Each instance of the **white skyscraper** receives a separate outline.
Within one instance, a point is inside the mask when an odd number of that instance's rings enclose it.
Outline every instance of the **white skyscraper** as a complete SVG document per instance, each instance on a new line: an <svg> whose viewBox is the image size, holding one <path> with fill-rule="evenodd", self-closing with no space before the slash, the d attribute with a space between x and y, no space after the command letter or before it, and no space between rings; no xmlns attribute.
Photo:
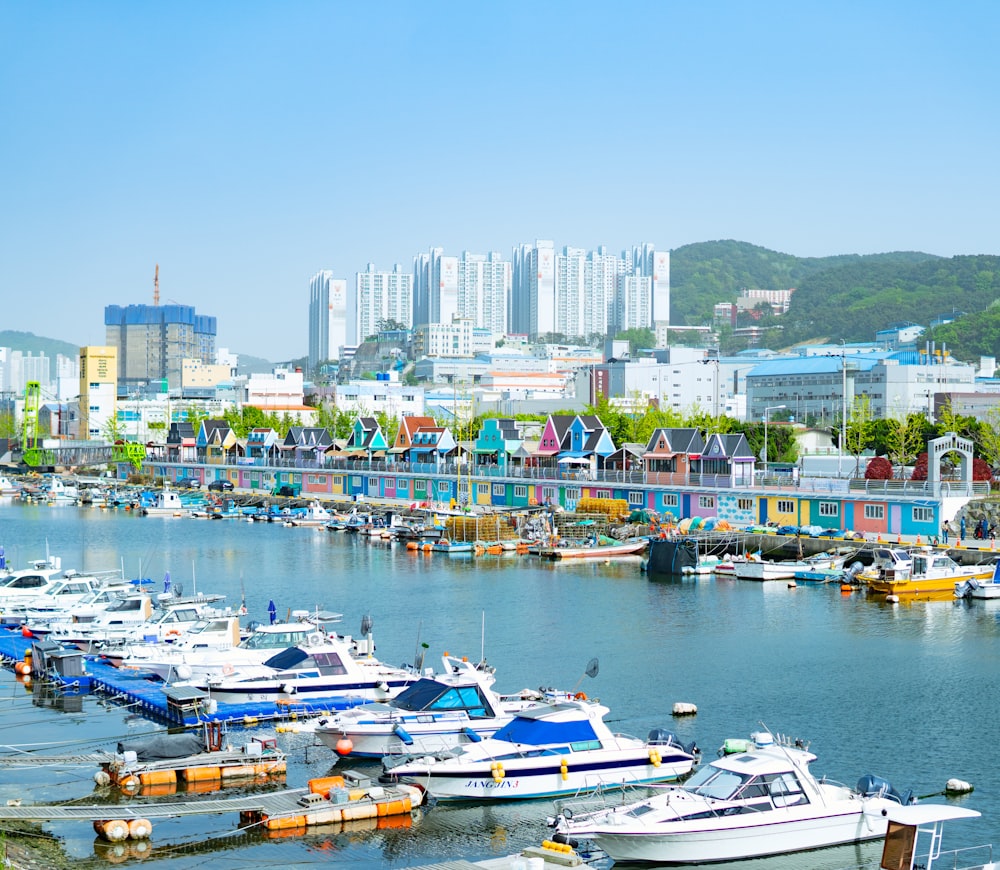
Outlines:
<svg viewBox="0 0 1000 870"><path fill-rule="evenodd" d="M353 318L348 318L347 303L347 282L343 279L334 279L332 271L324 270L317 273L310 282L309 329L309 352L308 363L311 371L326 360L339 358L340 348L347 344L355 343L348 340L349 325L353 325Z"/></svg>
<svg viewBox="0 0 1000 870"><path fill-rule="evenodd" d="M357 273L355 287L347 295L347 309L351 316L355 331L353 337L349 327L347 344L357 344L378 333L380 322L392 320L408 329L413 328L413 275L403 272L397 263L392 272L381 272L376 270L374 264L369 263L366 271Z"/></svg>
<svg viewBox="0 0 1000 870"><path fill-rule="evenodd" d="M651 278L651 298L650 325L657 323L670 323L670 259L668 251L657 251L652 243L646 243L632 249L633 272Z"/></svg>

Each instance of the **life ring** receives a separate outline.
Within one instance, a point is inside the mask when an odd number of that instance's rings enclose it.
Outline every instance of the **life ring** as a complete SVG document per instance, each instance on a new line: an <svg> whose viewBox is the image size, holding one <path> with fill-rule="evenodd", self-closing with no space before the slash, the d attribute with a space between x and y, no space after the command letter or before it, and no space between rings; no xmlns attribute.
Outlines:
<svg viewBox="0 0 1000 870"><path fill-rule="evenodd" d="M585 692L578 692L573 696L574 700L585 701L587 700L587 696Z"/></svg>
<svg viewBox="0 0 1000 870"><path fill-rule="evenodd" d="M313 647L320 646L323 642L323 636L318 632L314 632L307 635L306 642L308 646Z"/></svg>
<svg viewBox="0 0 1000 870"><path fill-rule="evenodd" d="M167 637L168 636L179 636L181 632L177 629L171 629L166 632Z"/></svg>
<svg viewBox="0 0 1000 870"><path fill-rule="evenodd" d="M222 667L222 673L227 676L232 675L234 671L234 666L230 663L225 663Z"/></svg>

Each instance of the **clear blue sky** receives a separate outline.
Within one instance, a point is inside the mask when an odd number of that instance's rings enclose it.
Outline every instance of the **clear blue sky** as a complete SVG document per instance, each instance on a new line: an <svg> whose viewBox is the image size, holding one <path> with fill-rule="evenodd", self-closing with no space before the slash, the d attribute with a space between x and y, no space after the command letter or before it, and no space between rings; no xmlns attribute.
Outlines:
<svg viewBox="0 0 1000 870"><path fill-rule="evenodd" d="M161 300L188 304L219 319L219 345L280 361L307 353L308 280L322 267L350 280L370 261L386 270L433 246L486 253L538 238L588 248L604 244L614 251L645 240L669 248L729 237L800 256L918 250L942 255L999 253L1000 157L1000 66L996 58L1000 2L763 2L548 3L322 2L5 2L0 10L0 326L81 343L104 343L104 304L152 302L154 264L159 263Z"/></svg>

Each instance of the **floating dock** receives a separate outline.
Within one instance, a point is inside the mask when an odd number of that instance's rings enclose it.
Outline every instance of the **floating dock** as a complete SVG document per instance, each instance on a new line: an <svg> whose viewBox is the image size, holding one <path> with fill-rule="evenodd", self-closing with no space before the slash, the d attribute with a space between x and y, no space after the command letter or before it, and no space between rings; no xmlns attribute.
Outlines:
<svg viewBox="0 0 1000 870"><path fill-rule="evenodd" d="M94 692L132 709L144 717L167 724L188 727L211 721L250 726L266 721L285 721L347 708L365 703L365 699L345 696L313 701L284 700L243 704L217 703L208 692L191 687L171 687L153 675L137 670L116 668L101 658L62 648L52 642L23 636L20 629L0 629L0 661L12 667L25 661L29 662L33 679L53 682L65 693Z"/></svg>

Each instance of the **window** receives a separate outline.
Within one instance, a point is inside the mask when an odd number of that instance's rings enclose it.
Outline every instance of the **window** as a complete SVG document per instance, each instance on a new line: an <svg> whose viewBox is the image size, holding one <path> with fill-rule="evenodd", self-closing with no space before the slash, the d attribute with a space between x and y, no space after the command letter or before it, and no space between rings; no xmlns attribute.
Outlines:
<svg viewBox="0 0 1000 870"><path fill-rule="evenodd" d="M439 493L446 493L450 491L450 486L449 482L445 481L439 481L437 488Z"/></svg>
<svg viewBox="0 0 1000 870"><path fill-rule="evenodd" d="M749 498L737 498L737 506L738 510L743 511L748 511L753 509L753 499Z"/></svg>
<svg viewBox="0 0 1000 870"><path fill-rule="evenodd" d="M542 493L543 499L550 500L555 500L558 495L558 491L556 487L545 486L547 487L542 487Z"/></svg>
<svg viewBox="0 0 1000 870"><path fill-rule="evenodd" d="M408 479L396 479L396 491L404 493L408 491Z"/></svg>
<svg viewBox="0 0 1000 870"><path fill-rule="evenodd" d="M525 498L527 495L527 485L514 485L514 494L515 498Z"/></svg>
<svg viewBox="0 0 1000 870"><path fill-rule="evenodd" d="M581 495L581 490L578 488L567 488L565 495L566 499L576 501L580 499Z"/></svg>
<svg viewBox="0 0 1000 870"><path fill-rule="evenodd" d="M824 517L835 517L839 516L839 504L836 502L820 502L818 508L819 516Z"/></svg>
<svg viewBox="0 0 1000 870"><path fill-rule="evenodd" d="M492 491L494 496L504 496L506 489L504 484L493 484Z"/></svg>
<svg viewBox="0 0 1000 870"><path fill-rule="evenodd" d="M595 497L605 499L612 499L612 490L595 490Z"/></svg>
<svg viewBox="0 0 1000 870"><path fill-rule="evenodd" d="M933 509L925 507L912 507L912 517L914 522L929 523L933 521L934 517Z"/></svg>
<svg viewBox="0 0 1000 870"><path fill-rule="evenodd" d="M675 494L664 494L661 498L661 503L663 507L678 507L678 496Z"/></svg>
<svg viewBox="0 0 1000 870"><path fill-rule="evenodd" d="M864 519L879 520L884 519L884 505L878 504L866 504L864 507Z"/></svg>
<svg viewBox="0 0 1000 870"><path fill-rule="evenodd" d="M477 496L488 496L490 491L490 483L476 483L477 492Z"/></svg>
<svg viewBox="0 0 1000 870"><path fill-rule="evenodd" d="M369 492L379 493L380 480L378 477L368 477L368 488Z"/></svg>
<svg viewBox="0 0 1000 870"><path fill-rule="evenodd" d="M776 510L778 513L789 514L795 513L795 503L793 500L783 499L778 499L776 505Z"/></svg>
<svg viewBox="0 0 1000 870"><path fill-rule="evenodd" d="M640 506L644 504L644 493L640 491L630 491L628 494L628 503L631 505L638 505Z"/></svg>
<svg viewBox="0 0 1000 870"><path fill-rule="evenodd" d="M698 500L698 507L704 509L713 509L715 506L715 496L699 495Z"/></svg>

